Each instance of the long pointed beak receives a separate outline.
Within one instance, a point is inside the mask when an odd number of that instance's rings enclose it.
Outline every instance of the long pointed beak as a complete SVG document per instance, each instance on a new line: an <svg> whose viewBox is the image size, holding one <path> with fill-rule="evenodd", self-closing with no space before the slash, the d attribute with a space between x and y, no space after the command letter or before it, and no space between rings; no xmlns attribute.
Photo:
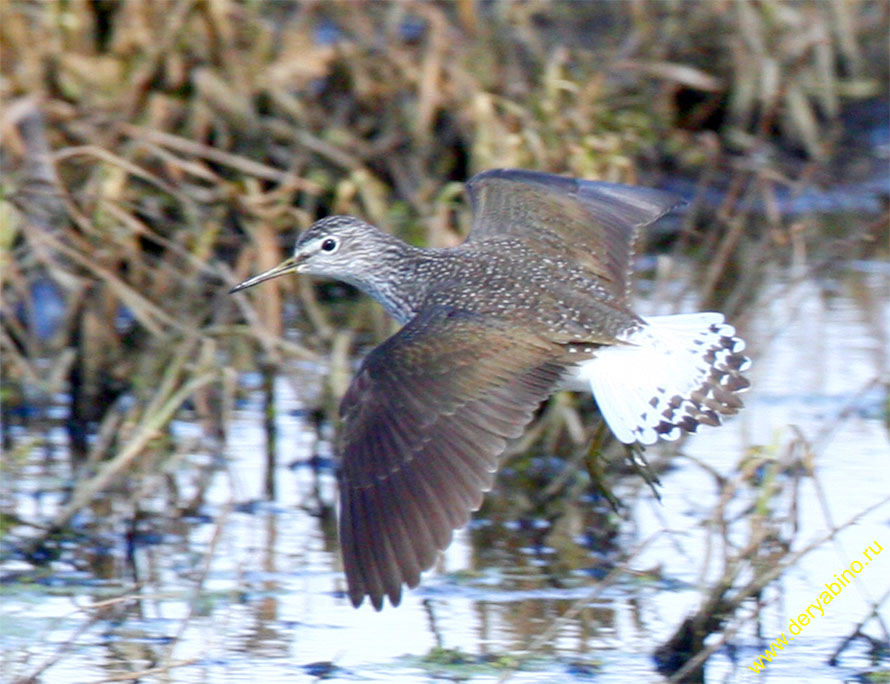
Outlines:
<svg viewBox="0 0 890 684"><path fill-rule="evenodd" d="M242 282L231 289L228 293L234 293L279 276L295 272L302 260L293 255L277 266L256 276Z"/></svg>

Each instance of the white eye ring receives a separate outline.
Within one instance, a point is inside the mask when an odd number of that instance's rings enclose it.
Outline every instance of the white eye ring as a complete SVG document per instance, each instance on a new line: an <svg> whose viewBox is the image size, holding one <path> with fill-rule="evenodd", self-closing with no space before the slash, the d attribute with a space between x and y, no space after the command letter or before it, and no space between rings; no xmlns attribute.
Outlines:
<svg viewBox="0 0 890 684"><path fill-rule="evenodd" d="M328 237L323 240L320 246L320 250L328 253L332 253L336 252L339 247L339 241L332 237Z"/></svg>

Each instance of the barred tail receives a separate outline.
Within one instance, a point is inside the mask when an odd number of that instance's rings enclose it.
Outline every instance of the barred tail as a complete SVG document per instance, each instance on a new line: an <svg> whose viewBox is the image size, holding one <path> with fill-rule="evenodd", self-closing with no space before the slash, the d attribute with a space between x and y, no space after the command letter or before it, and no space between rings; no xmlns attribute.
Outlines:
<svg viewBox="0 0 890 684"><path fill-rule="evenodd" d="M735 335L735 329L718 312L649 317L644 326L629 333L624 343L600 349L595 358L583 364L581 374L588 380L602 415L617 438L624 443L654 444L659 438L675 441L683 431L694 432L700 424L719 426L722 416L735 414L743 405L737 394L751 384L741 373L751 365L749 359L740 353L745 347L744 341Z"/></svg>

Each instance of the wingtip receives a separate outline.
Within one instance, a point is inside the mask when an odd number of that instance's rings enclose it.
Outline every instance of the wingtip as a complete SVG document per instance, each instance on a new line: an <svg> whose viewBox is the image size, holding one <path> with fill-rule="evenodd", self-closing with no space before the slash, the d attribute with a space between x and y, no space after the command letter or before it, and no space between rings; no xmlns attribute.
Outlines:
<svg viewBox="0 0 890 684"><path fill-rule="evenodd" d="M370 592L363 588L350 590L348 594L350 602L355 609L359 608L363 605L366 597L376 612L381 612L385 605L385 599L388 598L390 605L394 608L400 605L402 597L401 591L377 594Z"/></svg>

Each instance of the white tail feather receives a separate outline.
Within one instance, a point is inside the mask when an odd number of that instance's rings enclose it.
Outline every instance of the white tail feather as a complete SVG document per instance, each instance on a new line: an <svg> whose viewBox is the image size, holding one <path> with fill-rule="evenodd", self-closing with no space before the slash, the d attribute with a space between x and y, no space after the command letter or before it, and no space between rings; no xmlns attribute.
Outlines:
<svg viewBox="0 0 890 684"><path fill-rule="evenodd" d="M699 424L720 425L720 415L734 414L742 405L735 393L747 388L749 383L740 373L751 364L741 353L744 343L720 313L696 313L645 318L645 325L630 332L622 343L598 349L595 358L581 364L578 374L589 382L602 415L617 438L624 443L654 444L659 437L670 440L677 439L683 431L693 432Z"/></svg>

